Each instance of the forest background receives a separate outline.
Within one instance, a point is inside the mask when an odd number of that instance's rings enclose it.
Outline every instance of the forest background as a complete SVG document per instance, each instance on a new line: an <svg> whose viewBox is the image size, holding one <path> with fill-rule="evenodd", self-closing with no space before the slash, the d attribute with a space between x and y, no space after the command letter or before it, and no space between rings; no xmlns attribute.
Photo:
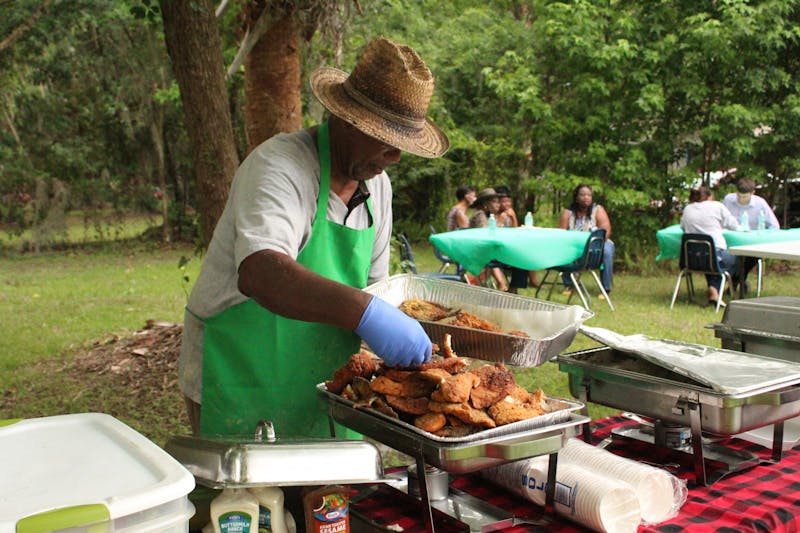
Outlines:
<svg viewBox="0 0 800 533"><path fill-rule="evenodd" d="M24 249L37 250L64 242L67 213L80 213L87 228L131 212L148 213L161 222L154 237L165 240L193 239L201 250L221 209L233 171L254 145L276 132L314 124L323 112L308 91L307 76L318 65L337 65L349 72L362 45L379 34L415 47L435 74L438 83L430 115L450 136L453 148L440 160L424 160L408 155L393 170L395 228L417 238L427 236L429 223L441 226L459 183L484 187L506 182L514 193L517 212L532 211L536 221L554 220L578 182L590 183L612 217L619 266L635 270L653 263L656 230L675 221L690 185L706 182L730 191L733 175L749 174L757 180L786 227L799 225L787 191L800 170L800 4L797 0L551 1L306 0L230 0L216 6L208 0L0 0L0 223L4 244L24 239Z"/></svg>

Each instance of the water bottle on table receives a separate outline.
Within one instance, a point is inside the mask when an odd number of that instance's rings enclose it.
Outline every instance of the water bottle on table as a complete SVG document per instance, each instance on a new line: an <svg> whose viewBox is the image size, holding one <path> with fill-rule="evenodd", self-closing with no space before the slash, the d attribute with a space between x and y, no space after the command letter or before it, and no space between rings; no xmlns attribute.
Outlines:
<svg viewBox="0 0 800 533"><path fill-rule="evenodd" d="M747 212L742 212L740 219L740 230L745 232L750 231L749 220Z"/></svg>
<svg viewBox="0 0 800 533"><path fill-rule="evenodd" d="M533 218L532 214L529 210L525 215L524 219L524 223L525 227L533 227Z"/></svg>
<svg viewBox="0 0 800 533"><path fill-rule="evenodd" d="M497 222L494 214L493 213L489 215L488 222L488 227L491 229L495 229L497 226Z"/></svg>
<svg viewBox="0 0 800 533"><path fill-rule="evenodd" d="M763 209L762 208L759 212L757 220L757 228L760 232L761 231L766 229L766 219L765 214Z"/></svg>

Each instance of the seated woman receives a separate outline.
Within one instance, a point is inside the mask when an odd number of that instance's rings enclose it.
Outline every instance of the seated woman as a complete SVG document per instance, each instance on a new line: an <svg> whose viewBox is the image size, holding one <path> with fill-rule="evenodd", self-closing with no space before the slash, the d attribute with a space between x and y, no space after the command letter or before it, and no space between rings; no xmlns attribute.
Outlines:
<svg viewBox="0 0 800 533"><path fill-rule="evenodd" d="M727 244L722 232L723 228L736 230L738 225L737 220L721 202L714 201L713 193L705 185L691 190L689 197L690 202L684 209L680 223L681 227L685 233L700 233L710 235L714 241L719 267L733 276L735 273L736 261L734 256L727 252ZM715 305L720 297L719 290L722 279L721 275L706 274L708 286L708 298L709 304Z"/></svg>
<svg viewBox="0 0 800 533"><path fill-rule="evenodd" d="M476 228L487 227L489 218L492 213L496 217L499 211L500 205L499 199L494 189L487 188L480 191L477 196L471 207L476 210L469 220L469 228ZM500 267L491 267L489 269L496 282L498 289L505 292L510 290L504 274Z"/></svg>
<svg viewBox="0 0 800 533"><path fill-rule="evenodd" d="M475 188L471 185L460 185L456 191L457 203L451 207L447 214L446 221L446 225L447 231L452 231L469 227L469 218L467 215L467 210L475 200L476 196Z"/></svg>
<svg viewBox="0 0 800 533"><path fill-rule="evenodd" d="M578 184L573 191L573 203L562 212L559 222L559 228L577 231L592 231L599 228L606 230L606 240L604 245L601 278L604 290L610 294L612 289L613 279L613 260L616 247L610 238L612 230L609 216L603 206L593 203L592 188L586 184ZM562 279L566 288L565 295L569 295L574 289L568 275L562 275ZM603 295L599 295L599 299L604 299Z"/></svg>
<svg viewBox="0 0 800 533"><path fill-rule="evenodd" d="M498 195L500 202L500 209L497 218L497 223L498 227L519 227L518 218L512 204L513 205L510 188L505 185L499 185L494 188ZM527 273L530 286L539 287L539 282L536 271L531 270ZM512 288L515 284L521 286L514 288L525 288L526 285L520 285L522 281L518 281L515 276L521 276L521 274L514 274L512 270Z"/></svg>

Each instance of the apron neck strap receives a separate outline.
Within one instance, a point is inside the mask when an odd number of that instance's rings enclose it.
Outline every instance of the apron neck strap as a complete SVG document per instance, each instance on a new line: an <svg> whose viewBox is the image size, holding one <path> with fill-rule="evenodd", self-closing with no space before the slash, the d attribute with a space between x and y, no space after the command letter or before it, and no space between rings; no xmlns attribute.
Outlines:
<svg viewBox="0 0 800 533"><path fill-rule="evenodd" d="M318 195L317 208L317 213L326 213L328 203L330 188L330 172L331 166L330 151L329 130L328 123L324 122L317 127L317 148L320 166L320 190Z"/></svg>

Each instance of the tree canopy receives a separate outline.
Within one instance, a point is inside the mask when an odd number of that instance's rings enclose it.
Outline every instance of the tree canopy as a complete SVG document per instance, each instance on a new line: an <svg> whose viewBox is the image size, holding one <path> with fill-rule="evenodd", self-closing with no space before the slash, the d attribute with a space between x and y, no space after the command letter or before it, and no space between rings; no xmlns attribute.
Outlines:
<svg viewBox="0 0 800 533"><path fill-rule="evenodd" d="M322 63L351 69L360 46L378 34L412 45L427 62L438 81L430 116L449 133L453 148L438 161L407 156L391 172L395 189L395 225L412 234L426 235L428 223L441 225L457 185L468 182L480 187L506 183L513 189L518 210L533 210L538 220L556 215L577 183L588 182L611 215L619 255L630 263L651 256L655 230L671 222L690 185L732 168L754 177L781 211L786 181L799 178L800 98L798 91L800 0L595 0L570 1L514 0L436 2L431 0L365 0L335 40L323 32L301 42L303 125L311 124L322 116L305 83L311 70ZM172 217L187 220L198 206L196 177L179 98L155 1L0 0L4 15L0 24L0 225L10 232L42 221L56 180L69 191L69 205L76 208L163 209ZM233 0L217 20L225 66L232 64L241 40L241 20L246 2ZM225 80L238 154L246 153L242 68ZM163 145L163 174L159 176L158 139Z"/></svg>

